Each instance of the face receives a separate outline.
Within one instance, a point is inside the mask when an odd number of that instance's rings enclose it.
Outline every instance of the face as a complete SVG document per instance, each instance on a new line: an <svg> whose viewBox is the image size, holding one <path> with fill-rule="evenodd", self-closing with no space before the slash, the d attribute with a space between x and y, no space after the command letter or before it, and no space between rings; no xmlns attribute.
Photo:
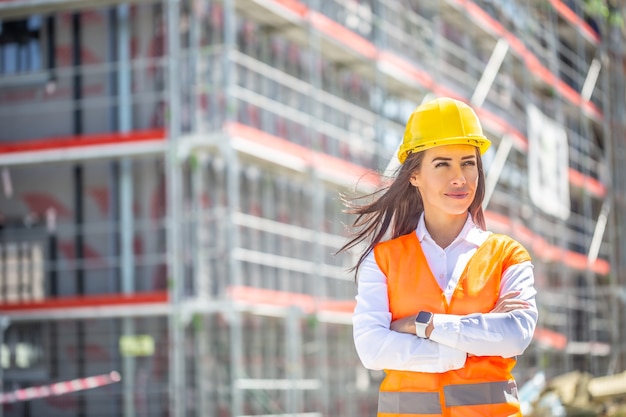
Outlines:
<svg viewBox="0 0 626 417"><path fill-rule="evenodd" d="M419 191L423 201L425 215L431 218L435 217L443 219L461 217L465 218L467 211L475 196L479 176L477 164L477 153L475 147L468 145L446 145L424 150L424 157L420 169L411 176L410 181Z"/></svg>

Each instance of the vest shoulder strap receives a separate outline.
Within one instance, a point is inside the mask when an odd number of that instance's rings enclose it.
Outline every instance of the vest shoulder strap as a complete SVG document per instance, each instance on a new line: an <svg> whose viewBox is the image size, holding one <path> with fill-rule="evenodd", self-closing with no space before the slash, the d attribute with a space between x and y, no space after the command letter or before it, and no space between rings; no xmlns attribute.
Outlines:
<svg viewBox="0 0 626 417"><path fill-rule="evenodd" d="M485 251L493 256L497 256L501 257L503 270L510 266L531 260L530 255L523 245L514 239L507 235L501 234L492 234L478 249L477 253Z"/></svg>

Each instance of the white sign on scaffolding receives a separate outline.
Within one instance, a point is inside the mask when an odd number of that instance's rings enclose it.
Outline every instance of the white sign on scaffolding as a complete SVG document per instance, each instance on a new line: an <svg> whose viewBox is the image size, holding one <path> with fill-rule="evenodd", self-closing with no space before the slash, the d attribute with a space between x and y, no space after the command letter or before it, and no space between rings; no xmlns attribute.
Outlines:
<svg viewBox="0 0 626 417"><path fill-rule="evenodd" d="M528 118L528 161L529 191L532 202L544 212L564 220L568 218L570 213L569 174L569 156L567 134L564 128L555 121L549 118L534 106L530 105L527 110Z"/></svg>

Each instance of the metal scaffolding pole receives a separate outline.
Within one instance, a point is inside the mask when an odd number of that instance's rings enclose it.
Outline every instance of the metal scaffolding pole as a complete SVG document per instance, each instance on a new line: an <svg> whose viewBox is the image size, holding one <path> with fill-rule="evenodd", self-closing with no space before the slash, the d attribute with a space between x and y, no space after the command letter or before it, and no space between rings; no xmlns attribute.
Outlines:
<svg viewBox="0 0 626 417"><path fill-rule="evenodd" d="M210 299L211 295L210 287L211 269L209 263L211 254L208 248L211 237L212 238L206 218L208 214L203 202L203 194L207 187L205 173L208 157L204 151L200 150L197 155L198 161L193 167L191 178L193 211L194 210L192 227L193 233L193 239L194 289L196 299L200 302L208 304L212 302ZM207 364L210 353L210 347L209 340L210 334L207 330L207 316L198 314L192 322L193 326L193 334L197 358L195 374L196 406L196 416L210 416L209 408L210 386L209 380L210 376Z"/></svg>
<svg viewBox="0 0 626 417"><path fill-rule="evenodd" d="M549 62L548 66L552 74L560 74L562 64L559 59L559 50L558 27L559 23L557 13L552 9L548 9L549 29L546 34L549 54ZM563 220L555 220L554 225L556 240L559 247L567 247L567 242L565 238L568 232L566 225ZM561 291L566 290L575 282L572 278L572 272L566 268L559 268L559 284ZM555 100L555 104L553 109L556 122L561 126L565 126L564 102L560 98ZM567 314L566 334L567 340L573 340L574 328L575 323L571 314ZM565 349L563 352L565 366L565 370L569 371L573 369L572 355L568 354ZM573 301L574 297L568 297L566 308L570 311L575 310L576 305Z"/></svg>
<svg viewBox="0 0 626 417"><path fill-rule="evenodd" d="M314 231L312 243L313 247L312 260L315 265L323 265L324 259L324 247L321 240L321 231L323 230L325 198L326 194L324 184L315 170L310 171L311 191L306 195L311 197L311 226ZM323 91L322 74L316 69L321 66L321 41L319 33L313 29L312 24L308 29L309 46L312 52L309 57L309 79L313 95L317 95L318 91ZM321 381L329 381L327 362L328 364L328 345L326 335L326 326L317 325L315 329L316 341L316 358L320 366L317 367L315 374ZM324 298L328 296L327 280L316 267L310 275L310 279L318 284L314 286L314 296ZM323 110L319 100L313 100L310 104L309 135L319 141L319 137L316 133L313 125L316 119L323 119ZM321 388L317 392L319 402L322 408L321 412L329 413L329 384L321 384ZM321 0L312 0L311 5L314 9L319 10ZM302 343L302 337L298 326L296 330L299 337L298 341ZM288 329L295 324L287 322Z"/></svg>
<svg viewBox="0 0 626 417"><path fill-rule="evenodd" d="M134 228L133 197L133 177L132 160L126 156L120 159L119 192L119 209L120 221L119 225L120 243L121 277L121 292L125 294L132 294L135 290L134 261L134 250L133 246ZM118 129L122 134L132 130L131 66L130 45L131 40L130 29L130 9L128 4L121 4L116 7L117 55L117 64ZM123 416L128 417L135 417L135 398L134 394L136 366L134 357L125 354L122 360L123 407ZM127 317L122 319L122 336L131 336L135 334L134 319Z"/></svg>
<svg viewBox="0 0 626 417"><path fill-rule="evenodd" d="M227 208L224 218L225 236L227 247L228 264L226 285L241 286L241 272L239 260L235 257L236 249L240 247L238 227L234 224L233 216L241 211L239 177L240 171L237 153L229 140L221 140L220 145L220 150L225 160ZM226 0L223 4L224 37L223 72L223 85L226 96L226 110L224 124L236 120L237 110L237 103L233 92L237 81L233 58L236 51L236 14L234 0ZM232 310L229 323L230 327L231 403L231 416L237 417L242 415L244 403L243 393L238 384L239 380L244 377L243 360L243 328L242 317L240 311Z"/></svg>
<svg viewBox="0 0 626 417"><path fill-rule="evenodd" d="M10 323L10 319L5 316L0 316L0 348L4 347L4 334ZM0 366L0 394L4 393L4 369L1 363ZM4 405L0 403L0 417L3 417Z"/></svg>
<svg viewBox="0 0 626 417"><path fill-rule="evenodd" d="M586 101L590 100L594 90L601 68L601 64L598 58L594 58L591 63L584 82L583 86L581 90L581 96L582 100Z"/></svg>
<svg viewBox="0 0 626 417"><path fill-rule="evenodd" d="M506 134L502 137L495 156L487 175L485 182L485 194L482 206L484 210L487 208L497 184L505 165L507 159L513 146L513 138L510 134Z"/></svg>
<svg viewBox="0 0 626 417"><path fill-rule="evenodd" d="M499 38L486 66L470 100L472 105L478 107L482 106L503 62L509 48L509 44L507 40L503 38Z"/></svg>
<svg viewBox="0 0 626 417"><path fill-rule="evenodd" d="M180 164L178 158L178 147L181 131L181 106L179 61L180 57L180 0L165 0L164 6L167 31L167 97L169 114L168 133L168 141L166 161L167 201L167 244L168 282L169 300L172 305L172 309L168 318L169 338L169 413L171 417L181 417L185 416L184 409L185 382L184 377L184 325L180 308L183 294L184 276L182 261L182 177Z"/></svg>
<svg viewBox="0 0 626 417"><path fill-rule="evenodd" d="M603 41L604 51L608 56L612 57L605 83L610 88L606 89L608 113L604 123L604 132L607 138L607 144L605 152L610 177L613 181L609 189L614 195L610 212L610 221L613 227L609 227L610 238L612 243L611 258L611 285L615 290L612 311L614 315L613 320L613 346L617 348L611 359L609 372L614 372L626 368L626 339L623 330L626 319L626 299L625 294L626 282L624 278L626 253L624 224L626 223L624 212L626 208L626 197L624 191L616 184L623 184L626 179L626 151L623 145L623 139L626 132L623 116L626 111L626 81L624 75L624 63L625 53L623 39L618 27L611 27Z"/></svg>
<svg viewBox="0 0 626 417"><path fill-rule="evenodd" d="M286 341L286 365L287 373L286 377L289 382L291 387L286 394L286 413L293 415L302 410L303 399L302 390L297 388L297 383L303 380L302 353L301 317L302 311L297 307L290 307L285 320L286 332L285 343Z"/></svg>

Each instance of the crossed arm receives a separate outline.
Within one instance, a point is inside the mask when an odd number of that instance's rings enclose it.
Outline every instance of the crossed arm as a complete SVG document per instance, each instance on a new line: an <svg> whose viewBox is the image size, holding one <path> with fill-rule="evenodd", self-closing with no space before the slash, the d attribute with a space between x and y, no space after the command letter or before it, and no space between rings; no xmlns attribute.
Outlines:
<svg viewBox="0 0 626 417"><path fill-rule="evenodd" d="M513 266L505 271L502 282L500 299L492 311L485 314L480 313L463 316L442 314L435 314L432 325L427 331L428 339L420 339L415 336L414 316L406 317L392 322L388 303L386 279L370 255L361 266L357 303L353 319L355 347L365 367L372 369L393 369L426 372L442 372L463 367L468 355L513 357L522 353L531 341L537 319L532 265L528 262Z"/></svg>

